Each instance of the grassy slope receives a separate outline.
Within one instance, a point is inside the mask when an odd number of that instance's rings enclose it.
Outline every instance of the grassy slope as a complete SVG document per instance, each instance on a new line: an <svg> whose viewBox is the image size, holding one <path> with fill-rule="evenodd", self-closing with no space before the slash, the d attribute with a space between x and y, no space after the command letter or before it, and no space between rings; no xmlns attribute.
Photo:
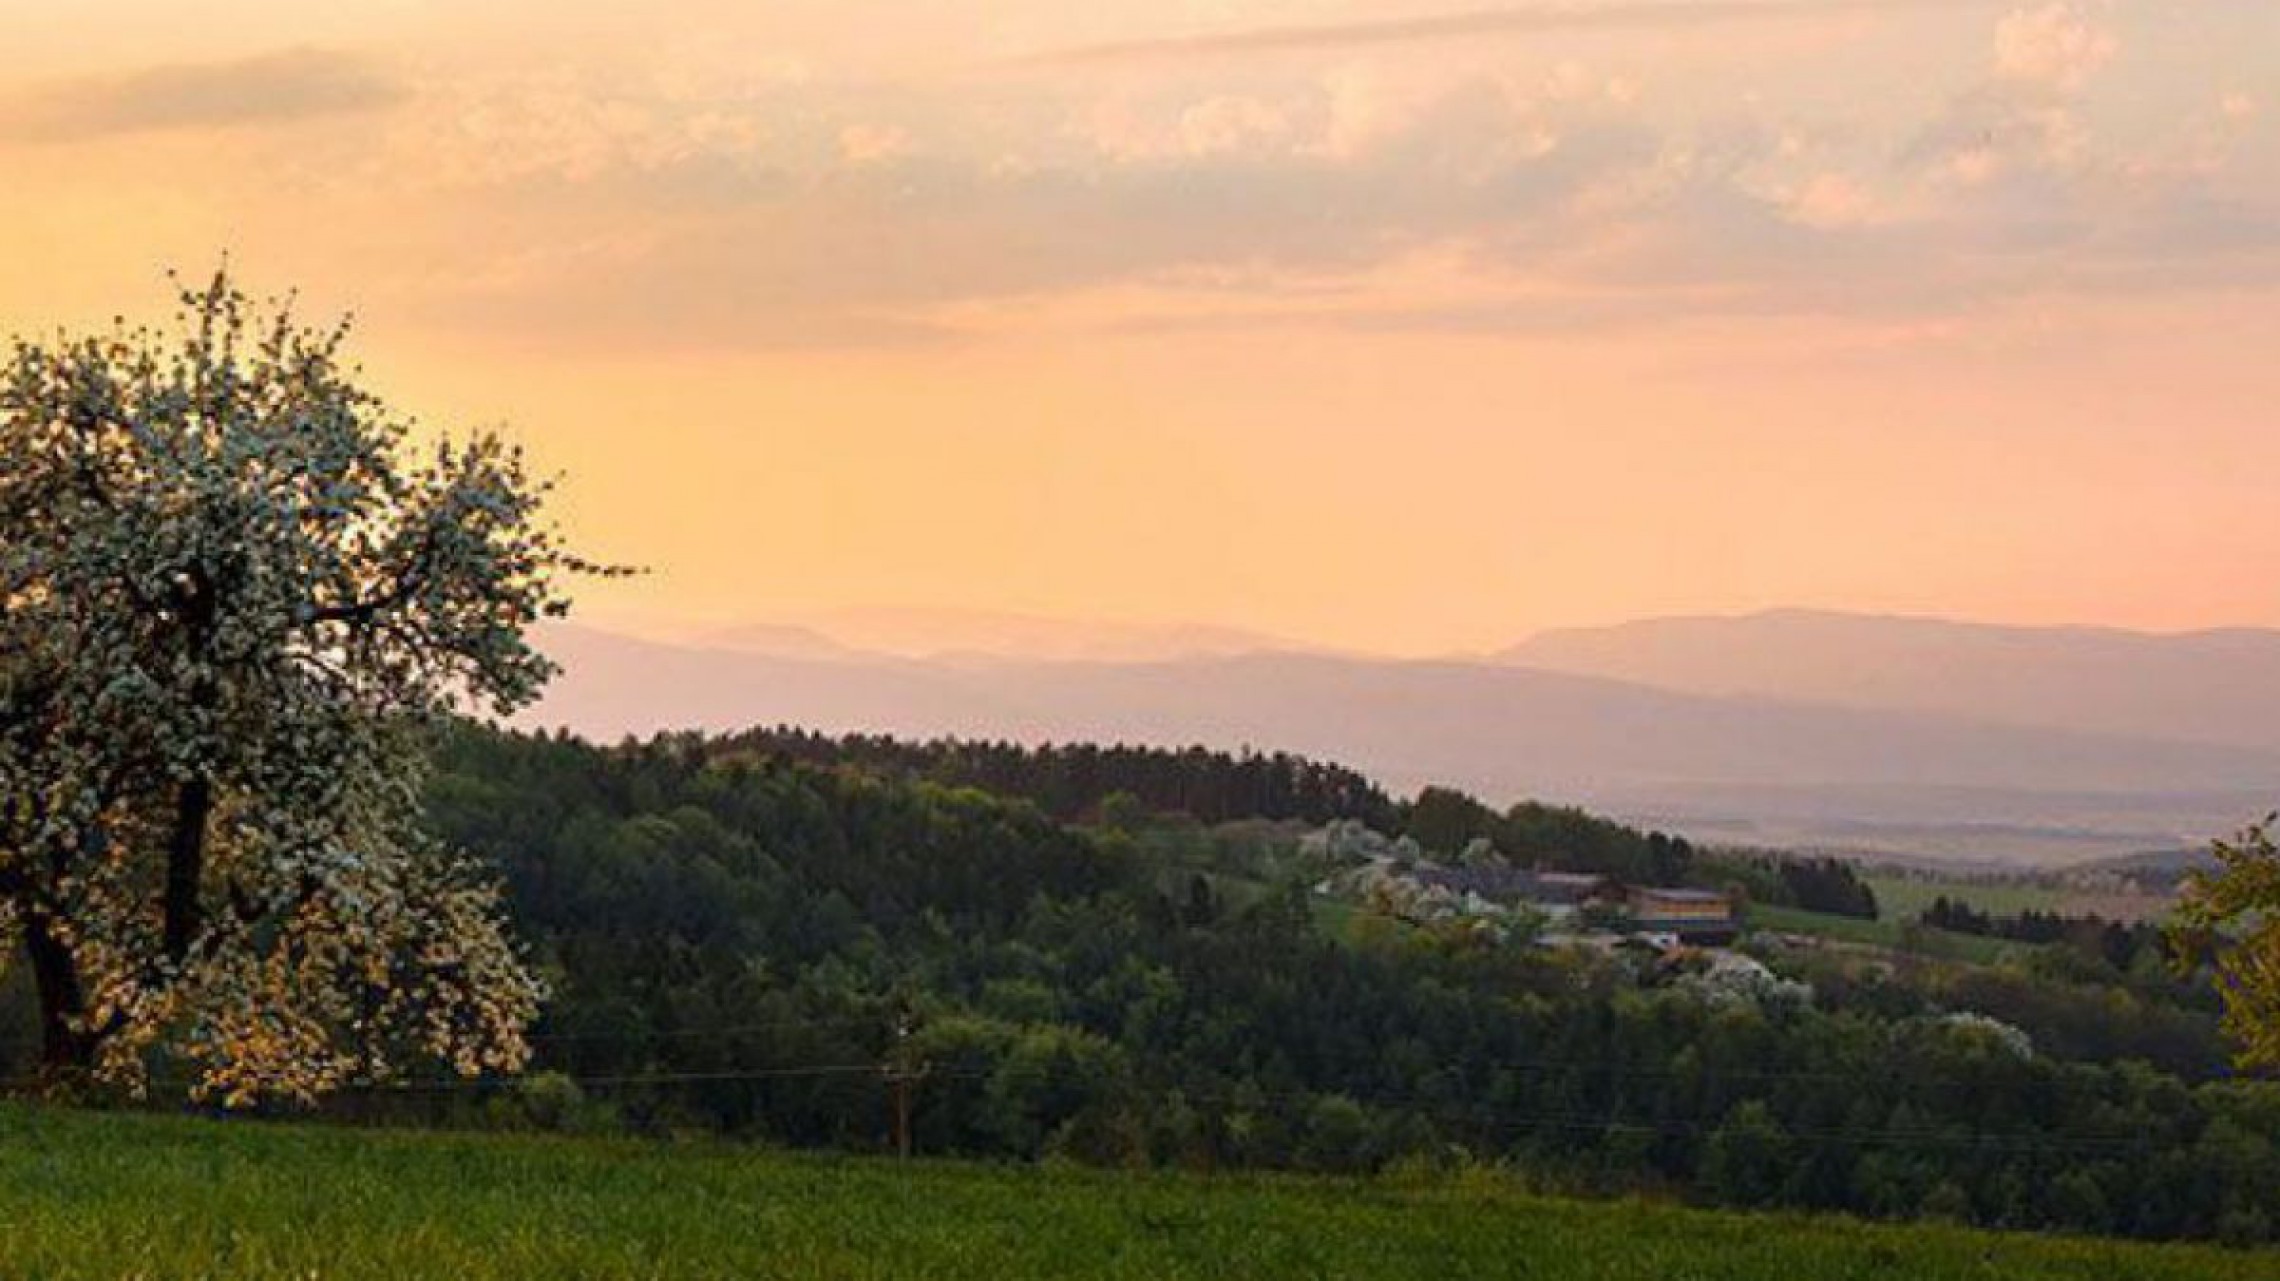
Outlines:
<svg viewBox="0 0 2280 1281"><path fill-rule="evenodd" d="M1870 873L1865 878L1878 898L1881 916L1888 921L1914 920L1939 897L1965 902L1975 909L1997 915L2015 915L2028 910L2053 911L2062 909L2064 896L2057 890L2022 882L1976 882Z"/></svg>
<svg viewBox="0 0 2280 1281"><path fill-rule="evenodd" d="M1351 1277L1495 1277L1660 1281L1770 1278L2270 1278L2272 1256L1822 1220L1724 1215L1629 1203L1575 1203L1531 1198L1494 1185L1390 1186L1279 1178L1216 1179L772 1154L719 1147L663 1147L617 1142L376 1132L0 1108L0 1275L15 1278L785 1277Z"/></svg>
<svg viewBox="0 0 2280 1281"><path fill-rule="evenodd" d="M1903 941L1901 921L1888 916L1873 921L1754 903L1748 909L1748 919L1753 927L1817 936L1876 948L1899 949ZM2002 940L1929 929L1918 932L1916 948L1921 954L1976 964L1993 964L2024 947Z"/></svg>

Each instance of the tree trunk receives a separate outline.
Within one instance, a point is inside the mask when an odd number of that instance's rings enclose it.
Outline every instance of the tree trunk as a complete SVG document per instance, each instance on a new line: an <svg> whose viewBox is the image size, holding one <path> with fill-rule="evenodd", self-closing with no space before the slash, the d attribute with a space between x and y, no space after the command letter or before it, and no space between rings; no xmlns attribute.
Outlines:
<svg viewBox="0 0 2280 1281"><path fill-rule="evenodd" d="M207 830L214 805L212 782L200 776L182 785L178 799L175 826L169 846L163 908L165 957L178 963L186 956L202 925L201 891Z"/></svg>
<svg viewBox="0 0 2280 1281"><path fill-rule="evenodd" d="M85 1075L93 1066L98 1038L84 1026L85 1000L76 961L69 947L56 937L45 914L35 912L26 918L24 936L37 987L42 1031L41 1073L52 1082Z"/></svg>

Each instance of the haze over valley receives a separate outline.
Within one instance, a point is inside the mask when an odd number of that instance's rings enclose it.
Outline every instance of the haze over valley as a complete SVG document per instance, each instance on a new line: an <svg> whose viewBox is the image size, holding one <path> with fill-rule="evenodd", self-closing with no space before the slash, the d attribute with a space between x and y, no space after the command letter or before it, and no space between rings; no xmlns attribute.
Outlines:
<svg viewBox="0 0 2280 1281"><path fill-rule="evenodd" d="M789 623L707 629L680 643L575 625L555 628L547 641L567 672L527 721L604 737L782 723L903 734L1284 750L1351 762L1401 790L1442 781L1503 801L1531 798L1584 804L1716 842L1996 863L2060 863L2201 844L2262 814L2280 793L2280 719L2263 715L2254 691L2280 690L2280 634L2248 630L2174 637L2106 630L2012 628L1828 613L1786 612L1720 619L1653 620L1601 631L1545 633L1487 657L1417 660L1310 651L1231 629L1146 627L958 612L868 610Z"/></svg>

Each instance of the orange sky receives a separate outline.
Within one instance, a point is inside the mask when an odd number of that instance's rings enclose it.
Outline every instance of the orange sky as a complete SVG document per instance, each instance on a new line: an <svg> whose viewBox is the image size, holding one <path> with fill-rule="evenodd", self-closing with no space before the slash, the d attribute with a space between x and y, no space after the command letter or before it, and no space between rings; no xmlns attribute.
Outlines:
<svg viewBox="0 0 2280 1281"><path fill-rule="evenodd" d="M339 6L102 0L10 13L0 56L0 328L158 313L168 265L200 271L226 249L254 288L301 287L311 309L358 308L367 368L393 399L437 422L505 422L568 479L565 514L590 549L658 571L591 594L608 616L732 618L885 602L1229 624L1355 647L1424 653L1496 645L1541 626L1789 604L2168 627L2280 622L2280 505L2269 497L2280 468L2280 7L2263 0L1611 0L1581 7L1376 0L1065 4L912 0L649 5L392 2Z"/></svg>

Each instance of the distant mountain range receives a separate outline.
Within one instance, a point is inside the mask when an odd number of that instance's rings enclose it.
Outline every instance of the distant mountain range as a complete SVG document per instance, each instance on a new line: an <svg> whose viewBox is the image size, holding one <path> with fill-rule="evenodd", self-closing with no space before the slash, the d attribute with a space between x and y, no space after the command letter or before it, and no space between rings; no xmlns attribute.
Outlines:
<svg viewBox="0 0 2280 1281"><path fill-rule="evenodd" d="M1159 624L1069 619L1002 611L912 607L853 607L796 615L784 621L702 630L694 638L700 645L790 657L889 657L955 660L1018 658L1058 661L1137 662L1268 651L1297 651L1311 648L1297 642L1249 630L1198 624Z"/></svg>
<svg viewBox="0 0 2280 1281"><path fill-rule="evenodd" d="M1486 660L1419 662L1288 651L1242 633L1197 631L1187 651L1161 631L1127 629L1116 646L1068 648L1071 633L1037 632L1063 647L1036 658L999 631L993 646L886 654L820 628L745 630L678 645L562 625L545 642L568 671L529 720L601 736L785 722L838 730L1285 749L1349 762L1400 788L1447 781L1502 804L1525 796L1583 803L1713 840L1999 861L2068 862L2199 843L2280 803L2280 729L2246 710L2280 690L2259 663L2280 676L2280 638L2257 632L2170 638L2105 632L2041 631L1791 613L1727 620L1675 620L1593 632L1550 633Z"/></svg>
<svg viewBox="0 0 2280 1281"><path fill-rule="evenodd" d="M2102 733L2280 748L2280 631L2233 629L2168 635L2088 628L2024 628L1805 611L1778 611L1747 616L1657 619L1598 629L1548 631L1495 656L1498 661L1527 668L1606 677L1702 695L1755 697L1936 714Z"/></svg>

